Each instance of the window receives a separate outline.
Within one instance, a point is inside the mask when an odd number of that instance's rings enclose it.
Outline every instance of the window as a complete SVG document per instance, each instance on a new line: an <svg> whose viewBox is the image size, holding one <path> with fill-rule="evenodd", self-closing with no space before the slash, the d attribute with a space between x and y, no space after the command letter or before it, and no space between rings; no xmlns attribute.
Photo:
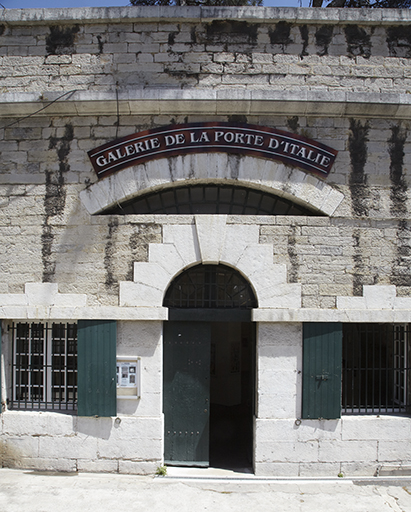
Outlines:
<svg viewBox="0 0 411 512"><path fill-rule="evenodd" d="M223 308L228 309L232 308L245 309L250 309L258 307L257 303L250 285L244 277L237 271L227 266L222 264L218 265L198 265L190 268L175 278L172 284L168 289L163 303L165 307L174 308Z"/></svg>
<svg viewBox="0 0 411 512"><path fill-rule="evenodd" d="M103 214L116 214L120 215L133 214L224 214L247 215L320 215L307 208L292 202L284 198L256 189L239 186L216 184L198 184L189 186L169 187L159 191L149 192L108 210Z"/></svg>
<svg viewBox="0 0 411 512"><path fill-rule="evenodd" d="M410 328L408 324L344 324L343 329L342 410L343 414L372 414L395 413L407 413L411 411L410 396L411 385L410 350Z"/></svg>
<svg viewBox="0 0 411 512"><path fill-rule="evenodd" d="M411 414L411 336L409 324L317 323L304 323L303 334L303 366L302 417L309 419L337 419L343 414Z"/></svg>
<svg viewBox="0 0 411 512"><path fill-rule="evenodd" d="M12 352L13 356L12 369L12 399L10 403L10 408L21 409L75 410L77 402L77 325L73 323L18 323L12 325Z"/></svg>

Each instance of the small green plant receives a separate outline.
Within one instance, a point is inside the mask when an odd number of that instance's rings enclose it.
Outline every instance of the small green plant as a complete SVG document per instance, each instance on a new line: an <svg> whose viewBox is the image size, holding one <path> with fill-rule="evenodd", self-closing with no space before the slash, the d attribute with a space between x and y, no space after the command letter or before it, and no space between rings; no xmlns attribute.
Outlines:
<svg viewBox="0 0 411 512"><path fill-rule="evenodd" d="M162 466L157 467L156 474L158 476L166 476L167 472L167 467L164 465Z"/></svg>
<svg viewBox="0 0 411 512"><path fill-rule="evenodd" d="M344 476L344 474L340 472L337 476L339 477L337 478L343 478Z"/></svg>

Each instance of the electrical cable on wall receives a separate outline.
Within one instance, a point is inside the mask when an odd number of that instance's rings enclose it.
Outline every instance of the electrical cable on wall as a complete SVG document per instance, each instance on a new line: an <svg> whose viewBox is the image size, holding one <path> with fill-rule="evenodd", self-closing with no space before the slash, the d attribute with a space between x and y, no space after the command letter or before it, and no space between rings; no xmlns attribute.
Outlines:
<svg viewBox="0 0 411 512"><path fill-rule="evenodd" d="M66 96L70 96L69 97L65 99L67 100L78 90L73 90L63 94L57 98L33 113L21 118L20 118L5 126L2 128L4 129L8 128L14 125L19 123L19 122L34 116L40 112L46 109L53 104Z"/></svg>

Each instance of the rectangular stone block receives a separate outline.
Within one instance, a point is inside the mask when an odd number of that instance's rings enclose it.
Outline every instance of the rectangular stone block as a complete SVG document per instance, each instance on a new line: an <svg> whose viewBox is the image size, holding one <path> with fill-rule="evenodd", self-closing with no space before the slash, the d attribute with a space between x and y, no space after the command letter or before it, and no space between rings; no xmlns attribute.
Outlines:
<svg viewBox="0 0 411 512"><path fill-rule="evenodd" d="M377 476L377 471L380 464L373 462L364 462L361 461L357 462L342 462L340 466L341 473L345 476L349 477L350 476L366 476L373 477Z"/></svg>
<svg viewBox="0 0 411 512"><path fill-rule="evenodd" d="M26 469L41 471L48 471L63 472L72 473L77 472L77 466L76 461L69 459L63 459L41 458L37 457L35 458L23 458L16 462L6 467Z"/></svg>
<svg viewBox="0 0 411 512"><path fill-rule="evenodd" d="M299 477L299 463L282 463L260 462L255 462L254 471L256 476L267 477Z"/></svg>
<svg viewBox="0 0 411 512"><path fill-rule="evenodd" d="M31 435L46 435L48 431L48 420L47 415L39 412L19 411L5 411L2 415L2 420L3 424L2 433L16 436Z"/></svg>
<svg viewBox="0 0 411 512"><path fill-rule="evenodd" d="M98 445L96 437L85 437L72 434L71 436L41 436L39 439L39 456L45 458L54 458L56 459L63 458L76 460L81 459L96 459L98 455Z"/></svg>
<svg viewBox="0 0 411 512"><path fill-rule="evenodd" d="M380 440L378 443L378 462L402 460L404 464L405 463L411 463L411 443L407 442L403 440Z"/></svg>
<svg viewBox="0 0 411 512"><path fill-rule="evenodd" d="M156 461L124 461L120 460L118 464L118 472L124 474L147 475L154 475L158 467L162 466L162 460L161 458Z"/></svg>
<svg viewBox="0 0 411 512"><path fill-rule="evenodd" d="M411 432L411 418L395 416L346 416L342 418L342 440L361 440L368 441L372 440L399 441L409 439Z"/></svg>
<svg viewBox="0 0 411 512"><path fill-rule="evenodd" d="M356 462L361 461L369 463L377 461L377 456L378 446L376 441L341 441L332 441L322 440L319 446L319 460L323 462Z"/></svg>
<svg viewBox="0 0 411 512"><path fill-rule="evenodd" d="M260 443L256 448L255 457L256 461L263 462L275 462L279 463L294 462L318 462L318 451L319 449L318 442L314 441L308 441L301 443L292 443L284 441L273 441L270 443Z"/></svg>
<svg viewBox="0 0 411 512"><path fill-rule="evenodd" d="M301 462L299 466L299 476L308 478L315 477L332 477L336 478L341 472L341 463L332 463L318 462L314 463L306 462Z"/></svg>
<svg viewBox="0 0 411 512"><path fill-rule="evenodd" d="M96 460L77 460L77 469L79 472L100 473L118 473L118 460L110 460L98 459Z"/></svg>

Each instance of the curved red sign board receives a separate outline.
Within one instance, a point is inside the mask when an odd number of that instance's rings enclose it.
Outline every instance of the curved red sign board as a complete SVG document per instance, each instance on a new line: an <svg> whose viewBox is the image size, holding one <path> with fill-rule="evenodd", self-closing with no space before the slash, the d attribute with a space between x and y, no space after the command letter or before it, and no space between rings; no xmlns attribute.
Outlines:
<svg viewBox="0 0 411 512"><path fill-rule="evenodd" d="M299 135L256 125L215 122L204 123L173 125L143 131L105 144L88 152L93 167L99 178L103 177L128 167L155 159L164 158L193 153L223 152L248 155L268 159L278 160L289 165L299 167L323 177L327 176L334 162L338 152L328 146Z"/></svg>

